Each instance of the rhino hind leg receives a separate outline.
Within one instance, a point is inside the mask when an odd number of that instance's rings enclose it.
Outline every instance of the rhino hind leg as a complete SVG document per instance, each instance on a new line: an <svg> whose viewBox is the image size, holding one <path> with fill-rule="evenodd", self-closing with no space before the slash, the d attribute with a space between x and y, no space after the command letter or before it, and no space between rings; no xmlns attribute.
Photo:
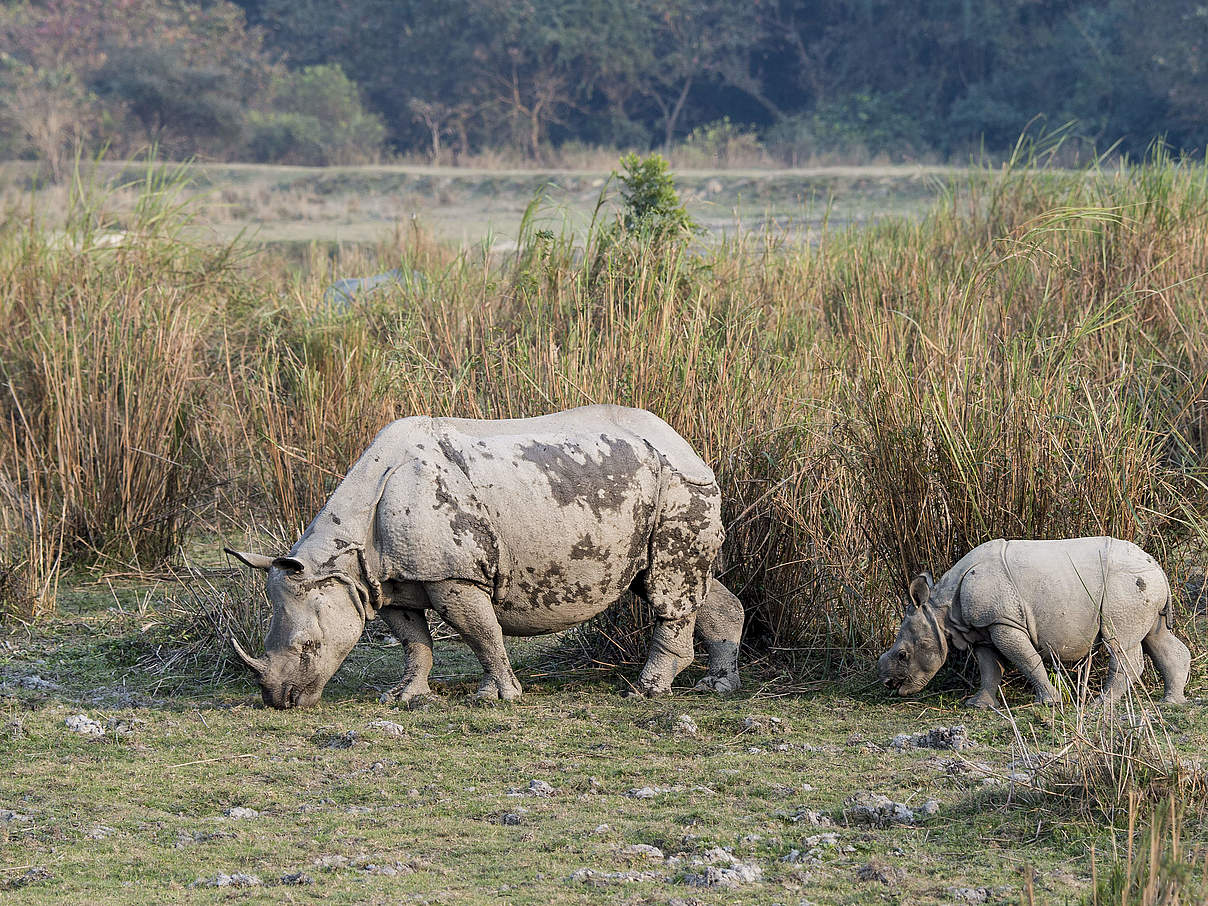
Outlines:
<svg viewBox="0 0 1208 906"><path fill-rule="evenodd" d="M1165 692L1163 701L1172 704L1186 704L1184 689L1190 673L1191 655L1185 644L1170 631L1163 616L1159 615L1153 628L1142 642L1143 650L1148 654L1164 681Z"/></svg>
<svg viewBox="0 0 1208 906"><path fill-rule="evenodd" d="M382 696L383 702L399 701L409 705L415 701L431 694L428 680L433 661L432 640L427 619L423 610L407 608L400 606L390 606L382 609L379 614L403 645L405 662L402 680Z"/></svg>
<svg viewBox="0 0 1208 906"><path fill-rule="evenodd" d="M1108 648L1110 661L1108 675L1101 692L1094 704L1099 707L1111 704L1120 699L1139 677L1143 667L1143 652L1140 644L1124 649L1119 642L1113 640L1106 643Z"/></svg>
<svg viewBox="0 0 1208 906"><path fill-rule="evenodd" d="M513 671L504 646L502 630L494 610L492 599L486 591L470 582L451 580L427 583L426 589L433 608L451 626L455 629L475 654L484 669L484 676L474 696L476 701L512 700L520 696L522 689Z"/></svg>
<svg viewBox="0 0 1208 906"><path fill-rule="evenodd" d="M990 627L990 636L995 648L1004 658L1023 672L1031 684L1036 694L1036 701L1041 704L1054 705L1061 699L1050 681L1041 656L1025 632L1014 627L1001 624L995 624Z"/></svg>
<svg viewBox="0 0 1208 906"><path fill-rule="evenodd" d="M737 691L741 685L738 670L738 656L744 620L744 610L738 598L718 580L713 579L705 600L697 614L695 635L704 644L708 657L708 673L694 686L694 691L713 691L723 695Z"/></svg>

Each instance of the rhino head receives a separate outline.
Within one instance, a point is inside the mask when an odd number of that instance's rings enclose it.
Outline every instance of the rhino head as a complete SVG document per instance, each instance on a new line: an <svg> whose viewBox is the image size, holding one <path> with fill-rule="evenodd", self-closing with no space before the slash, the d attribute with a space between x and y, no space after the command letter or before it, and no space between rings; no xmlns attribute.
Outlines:
<svg viewBox="0 0 1208 906"><path fill-rule="evenodd" d="M916 577L909 586L911 602L892 646L879 659L879 671L881 680L887 687L896 689L898 694L904 696L916 693L926 686L946 661L949 649L947 635L943 627L946 617L946 609L933 604L930 599L934 583L930 574L925 573Z"/></svg>
<svg viewBox="0 0 1208 906"><path fill-rule="evenodd" d="M225 549L248 566L268 572L266 588L273 610L262 658L254 658L232 637L231 642L239 658L257 674L265 704L277 708L308 707L317 703L326 684L359 640L365 624L365 605L360 587L347 575L339 572L317 575L300 560L290 557L274 557Z"/></svg>

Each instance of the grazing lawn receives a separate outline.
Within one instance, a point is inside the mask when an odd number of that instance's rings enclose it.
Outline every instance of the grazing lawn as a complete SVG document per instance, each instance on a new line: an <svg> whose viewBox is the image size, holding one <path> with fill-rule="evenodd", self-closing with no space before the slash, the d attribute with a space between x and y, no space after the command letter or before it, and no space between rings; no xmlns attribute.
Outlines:
<svg viewBox="0 0 1208 906"><path fill-rule="evenodd" d="M513 652L527 694L514 706L471 706L476 668L465 647L452 640L437 644L438 695L412 712L377 702L395 675L398 651L374 624L315 710L282 712L262 708L251 682L239 676L211 681L209 668L172 676L153 668L157 593L66 590L58 618L7 636L0 651L0 717L5 755L0 784L0 880L8 902L62 902L685 903L1019 903L1029 871L1037 903L1080 902L1089 890L1092 847L1102 874L1113 850L1109 827L1071 799L1030 797L1026 753L1055 752L1069 737L1073 718L1029 705L1021 682L1010 689L1014 718L960 708L961 678L950 674L947 690L911 701L888 701L867 674L836 684L803 683L748 667L743 693L727 699L685 693L654 701L621 698L627 671L558 671L550 643L518 642ZM1194 705L1154 718L1179 752L1192 757L1208 749L1202 671L1189 689ZM960 724L968 737L933 734L937 748L890 745L894 736ZM67 727L82 714L106 731L93 737ZM865 792L905 805L914 818L870 800L850 801ZM1183 844L1204 847L1208 834L1189 820Z"/></svg>

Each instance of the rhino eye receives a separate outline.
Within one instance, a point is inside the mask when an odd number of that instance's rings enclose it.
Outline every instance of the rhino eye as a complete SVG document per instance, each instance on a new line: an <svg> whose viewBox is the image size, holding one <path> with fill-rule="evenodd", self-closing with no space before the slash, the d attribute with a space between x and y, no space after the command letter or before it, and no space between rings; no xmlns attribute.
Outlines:
<svg viewBox="0 0 1208 906"><path fill-rule="evenodd" d="M897 656L899 660L904 662L909 660L909 653L903 649L899 651Z"/></svg>

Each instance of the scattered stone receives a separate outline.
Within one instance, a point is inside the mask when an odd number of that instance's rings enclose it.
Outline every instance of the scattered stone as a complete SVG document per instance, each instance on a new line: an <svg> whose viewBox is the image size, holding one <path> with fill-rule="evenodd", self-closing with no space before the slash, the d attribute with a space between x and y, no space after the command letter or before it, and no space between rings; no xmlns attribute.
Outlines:
<svg viewBox="0 0 1208 906"><path fill-rule="evenodd" d="M279 879L281 884L293 886L309 885L314 883L314 879L309 875L301 871L285 875Z"/></svg>
<svg viewBox="0 0 1208 906"><path fill-rule="evenodd" d="M65 724L68 729L83 736L91 738L98 738L105 735L105 728L98 722L83 714L66 717Z"/></svg>
<svg viewBox="0 0 1208 906"><path fill-rule="evenodd" d="M101 840L105 839L116 832L114 828L104 825L93 825L85 834L90 839L97 840Z"/></svg>
<svg viewBox="0 0 1208 906"><path fill-rule="evenodd" d="M574 883L579 883L595 887L603 887L611 883L628 883L665 880L665 876L658 872L650 871L644 871L604 872L589 868L583 868L575 871L570 875L569 880Z"/></svg>
<svg viewBox="0 0 1208 906"><path fill-rule="evenodd" d="M5 724L5 736L10 739L17 740L25 738L28 734L22 721L18 718L14 718Z"/></svg>
<svg viewBox="0 0 1208 906"><path fill-rule="evenodd" d="M366 873L392 877L402 875L411 874L415 870L410 866L402 862L395 861L391 862L379 864L370 862L361 866L361 870Z"/></svg>
<svg viewBox="0 0 1208 906"><path fill-rule="evenodd" d="M676 717L674 725L674 730L677 734L695 738L699 736L699 729L692 717L686 714L681 714Z"/></svg>
<svg viewBox="0 0 1208 906"><path fill-rule="evenodd" d="M664 787L644 787L629 790L627 794L630 798L643 799L653 799L660 795L672 791L668 788Z"/></svg>
<svg viewBox="0 0 1208 906"><path fill-rule="evenodd" d="M250 808L240 807L231 807L226 810L225 817L236 820L253 819L259 817L259 812Z"/></svg>
<svg viewBox="0 0 1208 906"><path fill-rule="evenodd" d="M213 887L217 888L230 887L254 887L261 886L262 882L258 876L238 872L233 874L219 873L214 877L206 879L200 878L193 882L189 887Z"/></svg>
<svg viewBox="0 0 1208 906"><path fill-rule="evenodd" d="M503 814L499 819L499 823L505 826L519 826L522 822L522 817L520 814L513 812L509 812Z"/></svg>
<svg viewBox="0 0 1208 906"><path fill-rule="evenodd" d="M754 863L735 862L731 867L725 868L714 866L705 866L701 872L685 874L685 883L691 886L706 887L736 888L743 885L757 882L762 879L762 868Z"/></svg>
<svg viewBox="0 0 1208 906"><path fill-rule="evenodd" d="M945 889L945 894L953 900L959 903L980 904L986 903L990 897L990 891L984 887L973 888L967 887L949 887Z"/></svg>
<svg viewBox="0 0 1208 906"><path fill-rule="evenodd" d="M816 810L803 806L799 806L793 814L780 813L793 823L804 823L813 826L832 826L833 822L830 817Z"/></svg>
<svg viewBox="0 0 1208 906"><path fill-rule="evenodd" d="M699 856L687 858L683 857L673 857L667 861L669 865L678 866L693 870L685 871L683 881L690 886L703 887L733 888L760 881L763 873L761 866L754 862L745 862L735 857L730 848L712 847Z"/></svg>
<svg viewBox="0 0 1208 906"><path fill-rule="evenodd" d="M934 799L926 799L923 803L915 812L916 816L920 816L924 818L929 818L938 814L940 807L940 803Z"/></svg>
<svg viewBox="0 0 1208 906"><path fill-rule="evenodd" d="M550 784L545 781L537 779L532 779L527 788L519 789L509 789L506 795L514 797L520 796L549 797L555 794L555 790Z"/></svg>
<svg viewBox="0 0 1208 906"><path fill-rule="evenodd" d="M0 820L6 824L17 822L28 822L32 821L30 816L10 810L4 809L0 809Z"/></svg>
<svg viewBox="0 0 1208 906"><path fill-rule="evenodd" d="M608 824L600 824L594 829L593 833L598 835L606 833L612 830Z"/></svg>
<svg viewBox="0 0 1208 906"><path fill-rule="evenodd" d="M789 731L789 725L785 721L778 717L762 715L749 715L742 721L741 733L781 734Z"/></svg>
<svg viewBox="0 0 1208 906"><path fill-rule="evenodd" d="M138 718L121 719L117 718L111 718L106 723L106 728L111 732L119 736L127 736L132 735L140 729L145 726L146 722Z"/></svg>
<svg viewBox="0 0 1208 906"><path fill-rule="evenodd" d="M915 813L904 804L896 802L881 794L863 791L845 800L843 815L849 824L864 825L879 827L914 824Z"/></svg>
<svg viewBox="0 0 1208 906"><path fill-rule="evenodd" d="M899 750L910 748L925 748L958 751L975 747L975 743L969 737L965 725L955 725L951 727L938 727L918 734L902 733L895 736L889 742L890 747Z"/></svg>
<svg viewBox="0 0 1208 906"><path fill-rule="evenodd" d="M368 723L365 729L376 730L395 737L405 737L407 734L407 728L400 724L389 720L379 719Z"/></svg>
<svg viewBox="0 0 1208 906"><path fill-rule="evenodd" d="M874 856L869 862L857 869L856 874L859 879L866 882L875 881L888 886L897 887L905 881L907 874L904 869L886 863Z"/></svg>
<svg viewBox="0 0 1208 906"><path fill-rule="evenodd" d="M624 847L620 850L619 855L630 858L637 859L644 859L661 862L664 858L664 854L662 850L657 847L646 844L632 844Z"/></svg>

